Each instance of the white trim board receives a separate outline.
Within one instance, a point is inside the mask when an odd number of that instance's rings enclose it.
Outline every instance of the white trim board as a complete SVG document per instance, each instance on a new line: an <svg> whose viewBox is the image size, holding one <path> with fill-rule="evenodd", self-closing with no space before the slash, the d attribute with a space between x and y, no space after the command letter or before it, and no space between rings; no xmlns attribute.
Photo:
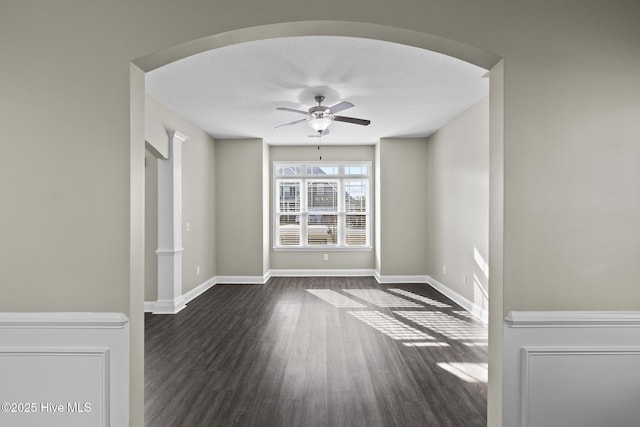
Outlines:
<svg viewBox="0 0 640 427"><path fill-rule="evenodd" d="M400 284L407 283L428 284L428 280L429 276L423 275L381 275L375 270L374 276L378 283L383 284Z"/></svg>
<svg viewBox="0 0 640 427"><path fill-rule="evenodd" d="M184 296L185 304L187 304L205 292L219 282L217 282L215 277L212 277L194 288L183 295Z"/></svg>
<svg viewBox="0 0 640 427"><path fill-rule="evenodd" d="M351 277L374 276L374 270L370 269L277 269L269 271L269 277Z"/></svg>
<svg viewBox="0 0 640 427"><path fill-rule="evenodd" d="M640 311L541 311L532 311L524 312L520 311L511 312L505 317L505 321L509 327L515 328L524 327L621 327L640 327Z"/></svg>
<svg viewBox="0 0 640 427"><path fill-rule="evenodd" d="M176 314L186 308L186 304L182 295L181 295L173 299L159 299L153 303L152 310L153 314ZM146 307L146 301L145 303L145 309Z"/></svg>
<svg viewBox="0 0 640 427"><path fill-rule="evenodd" d="M485 323L488 323L488 312L486 309L477 306L471 301L430 276L427 276L427 283L435 289L450 299L480 320Z"/></svg>
<svg viewBox="0 0 640 427"><path fill-rule="evenodd" d="M16 313L4 312L0 314L0 328L40 328L44 327L53 328L67 328L71 327L78 328L125 328L129 321L126 315L122 313L106 313L78 312L67 313L65 312L20 312Z"/></svg>
<svg viewBox="0 0 640 427"><path fill-rule="evenodd" d="M264 276L215 276L216 284L265 284L269 277L266 273Z"/></svg>
<svg viewBox="0 0 640 427"><path fill-rule="evenodd" d="M217 283L216 277L212 277L174 300L169 302L169 309L167 307L162 301L144 301L144 312L151 312L154 314L175 314L185 308L187 304L205 292ZM176 311L170 309L172 307L181 307Z"/></svg>

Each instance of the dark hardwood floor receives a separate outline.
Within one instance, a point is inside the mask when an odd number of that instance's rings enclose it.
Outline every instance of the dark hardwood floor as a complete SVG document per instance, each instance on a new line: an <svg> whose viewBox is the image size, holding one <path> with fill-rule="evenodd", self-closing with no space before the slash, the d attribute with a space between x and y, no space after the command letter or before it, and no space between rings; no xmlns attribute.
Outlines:
<svg viewBox="0 0 640 427"><path fill-rule="evenodd" d="M473 319L459 307L427 285L380 285L372 278L273 278L265 285L216 285L176 315L145 315L145 425L157 427L182 426L338 426L352 427L402 426L486 426L487 329L483 324Z"/></svg>

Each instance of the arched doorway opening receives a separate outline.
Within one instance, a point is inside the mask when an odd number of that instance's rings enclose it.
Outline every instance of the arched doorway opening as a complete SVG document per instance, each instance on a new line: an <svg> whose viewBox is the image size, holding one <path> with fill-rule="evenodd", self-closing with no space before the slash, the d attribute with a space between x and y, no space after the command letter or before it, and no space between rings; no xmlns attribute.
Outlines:
<svg viewBox="0 0 640 427"><path fill-rule="evenodd" d="M272 38L327 35L365 38L399 43L445 54L471 63L489 70L491 91L490 114L490 199L489 264L491 275L489 287L490 315L489 326L490 346L489 369L489 417L499 418L501 396L502 320L504 315L502 305L502 262L503 138L502 128L503 108L502 99L503 77L501 58L493 54L471 46L423 33L374 24L337 21L306 21L261 26L236 30L203 38L147 55L132 61L131 72L131 284L132 352L132 404L140 405L143 381L143 339L144 335L142 315L144 279L144 172L144 74L169 63L201 52L234 44Z"/></svg>

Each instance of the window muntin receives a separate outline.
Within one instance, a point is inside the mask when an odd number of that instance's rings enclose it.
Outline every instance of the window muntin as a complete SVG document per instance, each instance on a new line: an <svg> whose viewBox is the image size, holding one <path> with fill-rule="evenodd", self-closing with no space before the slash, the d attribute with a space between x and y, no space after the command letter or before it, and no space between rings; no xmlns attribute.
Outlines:
<svg viewBox="0 0 640 427"><path fill-rule="evenodd" d="M302 174L302 170L300 166L290 165L283 165L277 168L277 175L280 176L285 176L300 175Z"/></svg>
<svg viewBox="0 0 640 427"><path fill-rule="evenodd" d="M337 214L338 210L339 180L325 180L323 181L307 180L307 208L308 212L331 212Z"/></svg>
<svg viewBox="0 0 640 427"><path fill-rule="evenodd" d="M319 163L297 163L274 162L274 187L276 191L274 223L274 247L282 248L370 248L371 242L370 199L371 195L370 176L370 162Z"/></svg>
<svg viewBox="0 0 640 427"><path fill-rule="evenodd" d="M345 170L344 174L347 175L368 175L368 165L348 165L350 166L345 166Z"/></svg>
<svg viewBox="0 0 640 427"><path fill-rule="evenodd" d="M349 179L344 181L345 207L346 213L364 212L368 212L368 197L369 193L368 184L368 180L360 179L356 180Z"/></svg>
<svg viewBox="0 0 640 427"><path fill-rule="evenodd" d="M334 176L339 174L339 166L335 165L311 165L306 167L306 175L330 176Z"/></svg>
<svg viewBox="0 0 640 427"><path fill-rule="evenodd" d="M280 212L300 212L301 195L300 186L300 182L292 181L280 181L279 196Z"/></svg>

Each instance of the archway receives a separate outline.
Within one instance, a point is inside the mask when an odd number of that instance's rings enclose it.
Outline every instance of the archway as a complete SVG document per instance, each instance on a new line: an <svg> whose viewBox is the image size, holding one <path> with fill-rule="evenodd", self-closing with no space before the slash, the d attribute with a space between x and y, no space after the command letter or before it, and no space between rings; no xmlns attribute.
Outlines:
<svg viewBox="0 0 640 427"><path fill-rule="evenodd" d="M491 274L489 286L490 315L489 324L490 349L489 358L489 384L488 421L501 419L502 357L502 321L503 315L502 292L503 178L503 70L501 58L494 54L465 44L424 33L375 24L339 21L304 21L245 28L206 37L150 54L132 61L131 70L131 143L130 149L131 165L131 249L130 253L131 273L131 315L133 327L131 331L132 373L132 405L143 405L143 383L144 332L142 316L144 280L144 178L143 170L144 154L144 73L180 59L209 50L239 43L272 38L327 35L365 38L398 43L442 53L490 70L490 201L489 262Z"/></svg>

